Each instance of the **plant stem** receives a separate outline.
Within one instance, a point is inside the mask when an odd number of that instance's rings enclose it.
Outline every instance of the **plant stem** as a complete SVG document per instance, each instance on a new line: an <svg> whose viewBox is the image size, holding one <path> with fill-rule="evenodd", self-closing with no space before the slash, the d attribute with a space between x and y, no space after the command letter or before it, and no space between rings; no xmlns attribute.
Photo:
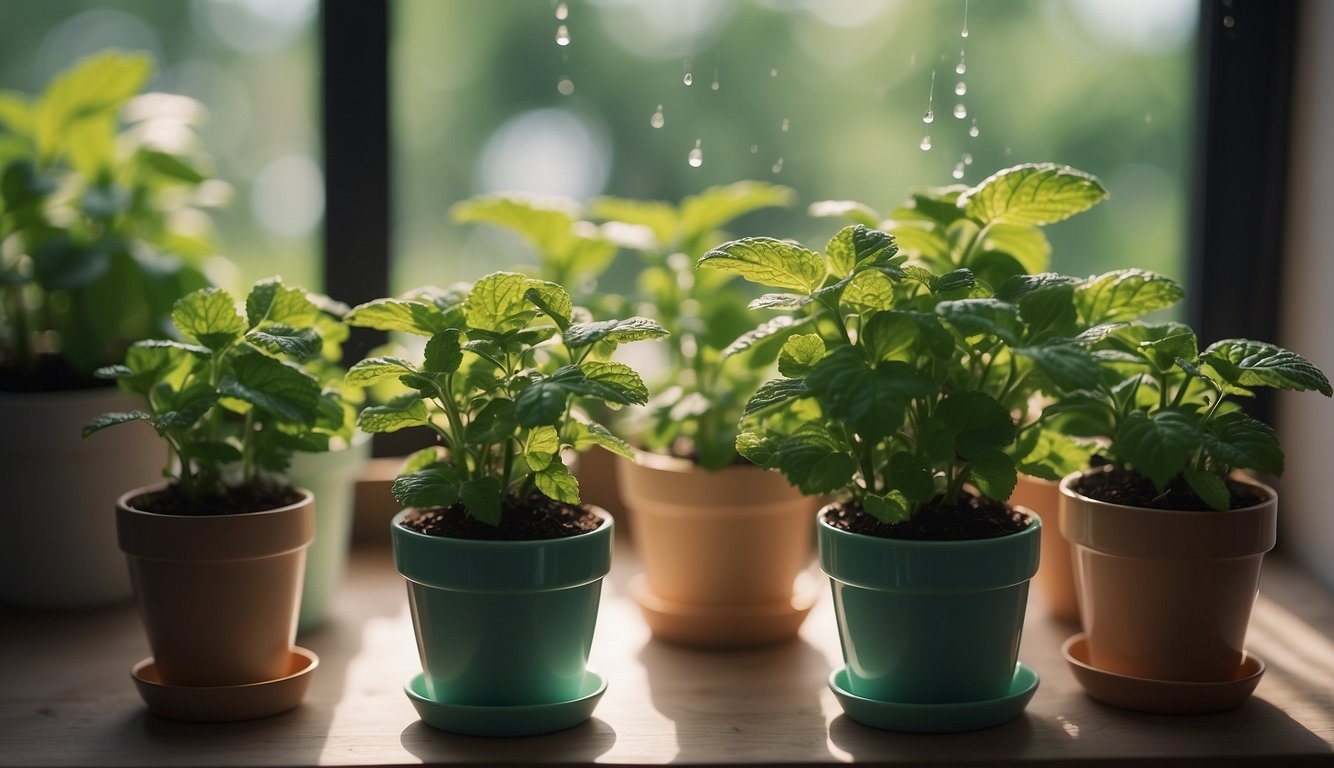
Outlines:
<svg viewBox="0 0 1334 768"><path fill-rule="evenodd" d="M254 457L256 446L257 434L255 430L255 418L256 408L252 406L246 413L242 438L243 470L242 480L245 486L251 486L254 479Z"/></svg>
<svg viewBox="0 0 1334 768"><path fill-rule="evenodd" d="M464 439L464 429L457 406L452 397L453 389L452 383L454 374L450 374L445 377L444 387L439 400L445 411L450 424L450 429L453 434L452 440L456 462L460 464L464 472L465 479L471 479L472 475L468 453Z"/></svg>

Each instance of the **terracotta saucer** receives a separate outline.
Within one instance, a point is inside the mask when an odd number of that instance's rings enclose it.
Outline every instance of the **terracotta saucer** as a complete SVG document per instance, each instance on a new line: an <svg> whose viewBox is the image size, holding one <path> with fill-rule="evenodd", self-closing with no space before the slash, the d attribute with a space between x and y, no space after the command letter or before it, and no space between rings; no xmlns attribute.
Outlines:
<svg viewBox="0 0 1334 768"><path fill-rule="evenodd" d="M1030 667L1018 662L1008 692L1003 697L978 701L924 704L887 702L858 696L849 690L846 668L838 668L829 675L828 684L847 716L864 725L884 730L913 733L943 733L973 731L996 726L1014 719L1021 714L1039 686L1039 675Z"/></svg>
<svg viewBox="0 0 1334 768"><path fill-rule="evenodd" d="M821 593L822 581L809 572L803 572L794 582L794 597L785 603L757 605L696 605L664 600L649 591L644 574L637 575L629 582L629 590L655 637L670 642L706 648L736 648L760 646L775 643L795 637L802 623Z"/></svg>
<svg viewBox="0 0 1334 768"><path fill-rule="evenodd" d="M1246 653L1234 679L1220 682L1179 682L1136 677L1098 669L1088 662L1087 640L1082 632L1067 639L1062 646L1062 654L1076 678L1089 696L1107 704L1136 711L1161 714L1198 714L1222 711L1239 706L1252 694L1265 670L1265 662L1255 655Z"/></svg>
<svg viewBox="0 0 1334 768"><path fill-rule="evenodd" d="M438 701L428 695L424 673L419 673L409 680L404 689L423 722L432 727L452 733L475 736L527 736L554 732L573 727L588 720L607 688L607 681L599 674L589 669L586 673L580 695L573 700L548 704L496 706L452 704Z"/></svg>
<svg viewBox="0 0 1334 768"><path fill-rule="evenodd" d="M249 684L222 686L175 686L162 683L152 657L145 659L132 666L131 674L139 693L151 712L162 717L179 720L202 722L220 722L246 720L274 715L293 709L302 701L319 663L318 656L309 650L294 646L290 651L286 676L277 679Z"/></svg>

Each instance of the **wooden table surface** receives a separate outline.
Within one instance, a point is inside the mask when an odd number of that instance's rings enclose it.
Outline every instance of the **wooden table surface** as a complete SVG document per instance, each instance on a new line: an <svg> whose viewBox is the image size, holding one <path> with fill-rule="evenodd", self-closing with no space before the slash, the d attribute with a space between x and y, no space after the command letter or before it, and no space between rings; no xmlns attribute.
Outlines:
<svg viewBox="0 0 1334 768"><path fill-rule="evenodd" d="M824 595L794 643L751 652L699 652L652 641L627 593L627 582L639 569L627 544L619 541L616 562L608 582L590 663L609 678L609 688L590 722L554 735L514 739L471 738L441 733L421 723L402 691L403 682L419 669L403 584L384 548L358 549L329 624L297 641L321 655L321 665L303 706L282 716L234 724L188 724L159 719L145 711L130 681L128 668L148 652L133 606L73 614L0 613L0 765L65 766L240 766L387 765L477 762L763 764L892 763L896 765L1006 765L1047 762L1281 766L1334 764L1334 598L1277 557L1269 560L1248 644L1269 666L1251 701L1228 713L1202 716L1153 716L1110 708L1085 697L1062 661L1058 646L1075 629L1048 619L1036 598L1031 605L1020 657L1042 675L1041 687L1022 717L1005 725L974 733L930 736L894 734L863 727L844 716L825 682L830 669L841 664L830 599Z"/></svg>

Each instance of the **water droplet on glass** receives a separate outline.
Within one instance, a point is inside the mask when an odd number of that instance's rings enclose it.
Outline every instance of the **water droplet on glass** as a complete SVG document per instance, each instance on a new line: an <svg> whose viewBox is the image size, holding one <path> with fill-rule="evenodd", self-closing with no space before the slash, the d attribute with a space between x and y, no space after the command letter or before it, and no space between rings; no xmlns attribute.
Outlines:
<svg viewBox="0 0 1334 768"><path fill-rule="evenodd" d="M778 73L778 69L775 67L776 68L771 68L770 72L770 76L773 77L777 77Z"/></svg>
<svg viewBox="0 0 1334 768"><path fill-rule="evenodd" d="M703 155L701 147L701 140L697 138L695 146L690 152L688 156L688 162L691 167L699 168L703 164Z"/></svg>
<svg viewBox="0 0 1334 768"><path fill-rule="evenodd" d="M961 75L965 74L967 70L964 51L961 49L959 62L956 66L955 70L956 74Z"/></svg>
<svg viewBox="0 0 1334 768"><path fill-rule="evenodd" d="M965 173L964 165L961 161L960 163L956 163L952 170L951 174L954 179L958 180L963 178Z"/></svg>
<svg viewBox="0 0 1334 768"><path fill-rule="evenodd" d="M568 17L568 7L566 3L562 2L555 7L555 17L559 20L566 20Z"/></svg>
<svg viewBox="0 0 1334 768"><path fill-rule="evenodd" d="M789 130L789 118L783 118L781 125L781 131L786 132Z"/></svg>
<svg viewBox="0 0 1334 768"><path fill-rule="evenodd" d="M975 138L979 136L980 132L978 127L976 123L976 118L974 118L971 126L968 133L970 137Z"/></svg>
<svg viewBox="0 0 1334 768"><path fill-rule="evenodd" d="M934 113L932 108L934 96L934 87L935 73L933 69L928 99L928 105L922 117L922 123L929 124L934 121Z"/></svg>
<svg viewBox="0 0 1334 768"><path fill-rule="evenodd" d="M926 124L931 124L934 120L934 114L932 110L928 108L924 113L922 118L922 122Z"/></svg>
<svg viewBox="0 0 1334 768"><path fill-rule="evenodd" d="M755 155L758 151L758 145L754 144L753 143L750 147L750 152Z"/></svg>
<svg viewBox="0 0 1334 768"><path fill-rule="evenodd" d="M967 86L965 82L961 81L956 84L954 91L957 96L962 96L966 94L967 90Z"/></svg>
<svg viewBox="0 0 1334 768"><path fill-rule="evenodd" d="M693 85L693 76L691 72L686 72L683 77L683 83L687 86Z"/></svg>
<svg viewBox="0 0 1334 768"><path fill-rule="evenodd" d="M971 165L973 162L973 157L970 153L966 153L962 155L962 160L965 165Z"/></svg>
<svg viewBox="0 0 1334 768"><path fill-rule="evenodd" d="M955 105L953 112L955 118L962 119L967 117L967 109L965 105L961 103Z"/></svg>
<svg viewBox="0 0 1334 768"><path fill-rule="evenodd" d="M650 125L654 128L662 128L665 123L665 118L663 112L663 105L659 104L655 112L650 119Z"/></svg>
<svg viewBox="0 0 1334 768"><path fill-rule="evenodd" d="M960 33L960 38L969 38L969 31L965 26Z"/></svg>
<svg viewBox="0 0 1334 768"><path fill-rule="evenodd" d="M1234 16L1228 15L1223 17L1222 23L1225 28L1233 28L1235 25L1235 21Z"/></svg>
<svg viewBox="0 0 1334 768"><path fill-rule="evenodd" d="M718 91L720 87L718 71L716 69L715 72L714 77L710 87L714 91Z"/></svg>
<svg viewBox="0 0 1334 768"><path fill-rule="evenodd" d="M783 165L783 158L779 157L772 167L772 173L777 174L781 172Z"/></svg>
<svg viewBox="0 0 1334 768"><path fill-rule="evenodd" d="M960 34L960 38L968 38L969 34L967 22L968 12L968 0L965 0L964 5L964 12L962 28Z"/></svg>
<svg viewBox="0 0 1334 768"><path fill-rule="evenodd" d="M932 148L932 144L930 136L924 136L919 145L919 148L923 151L928 151Z"/></svg>
<svg viewBox="0 0 1334 768"><path fill-rule="evenodd" d="M563 24L558 27L556 34L555 41L559 46L568 46L570 43L570 34L566 25Z"/></svg>
<svg viewBox="0 0 1334 768"><path fill-rule="evenodd" d="M567 77L562 77L557 84L557 89L560 94L566 96L571 95L574 91L574 85L571 79Z"/></svg>

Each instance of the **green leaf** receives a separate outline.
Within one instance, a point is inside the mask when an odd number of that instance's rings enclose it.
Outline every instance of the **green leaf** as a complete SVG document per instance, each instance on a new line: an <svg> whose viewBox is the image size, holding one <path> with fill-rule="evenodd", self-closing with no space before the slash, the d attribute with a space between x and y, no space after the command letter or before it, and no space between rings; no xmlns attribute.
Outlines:
<svg viewBox="0 0 1334 768"><path fill-rule="evenodd" d="M972 289L976 284L975 276L971 271L965 268L959 268L946 273L934 279L931 284L932 292L936 294L945 294Z"/></svg>
<svg viewBox="0 0 1334 768"><path fill-rule="evenodd" d="M226 464L240 461L244 458L242 452L235 446L228 442L217 440L201 440L191 443L190 455L194 459L216 464Z"/></svg>
<svg viewBox="0 0 1334 768"><path fill-rule="evenodd" d="M771 430L747 430L739 433L735 440L734 446L737 453L755 465L765 468L774 468L773 458L784 436Z"/></svg>
<svg viewBox="0 0 1334 768"><path fill-rule="evenodd" d="M278 360L258 353L243 353L235 356L231 362L231 375L223 377L219 387L223 395L247 402L283 420L301 424L313 424L317 416L320 396L319 380L307 372Z"/></svg>
<svg viewBox="0 0 1334 768"><path fill-rule="evenodd" d="M807 211L810 216L817 218L845 218L868 227L876 227L881 220L880 215L868 205L856 201L846 200L824 200L811 203Z"/></svg>
<svg viewBox="0 0 1334 768"><path fill-rule="evenodd" d="M125 366L115 366L105 372L118 379L122 390L141 395L147 396L156 384L183 377L183 371L199 357L211 354L205 347L164 340L145 340L134 343L126 353ZM99 373L99 377L106 377Z"/></svg>
<svg viewBox="0 0 1334 768"><path fill-rule="evenodd" d="M464 481L459 487L459 498L468 514L479 521L492 525L499 525L502 515L502 507L503 489L498 478L491 476L485 476Z"/></svg>
<svg viewBox="0 0 1334 768"><path fill-rule="evenodd" d="M207 175L188 163L183 157L164 152L147 149L141 147L136 154L145 165L163 176L179 181L194 185L200 184L207 179Z"/></svg>
<svg viewBox="0 0 1334 768"><path fill-rule="evenodd" d="M911 359L906 353L912 349L922 331L921 323L908 312L877 312L864 324L860 341L874 361L882 361L896 359Z"/></svg>
<svg viewBox="0 0 1334 768"><path fill-rule="evenodd" d="M869 367L855 347L840 347L820 361L804 380L828 416L840 420L867 439L875 440L898 429L903 421L905 408L913 397L925 396L935 391L935 383L906 363L895 361L881 363L874 368Z"/></svg>
<svg viewBox="0 0 1334 768"><path fill-rule="evenodd" d="M934 311L966 336L993 335L1012 346L1017 345L1023 337L1024 327L1017 307L993 298L978 298L940 302Z"/></svg>
<svg viewBox="0 0 1334 768"><path fill-rule="evenodd" d="M788 338L781 350L778 363L780 372L784 377L795 378L805 375L825 355L825 345L822 338L817 334L799 334Z"/></svg>
<svg viewBox="0 0 1334 768"><path fill-rule="evenodd" d="M982 495L990 499L1001 501L1008 499L1012 493L1017 482L1017 473L1013 459L1002 451L994 450L984 452L970 458L968 464L968 478L977 488Z"/></svg>
<svg viewBox="0 0 1334 768"><path fill-rule="evenodd" d="M1010 412L994 398L981 392L962 391L950 394L941 401L932 417L934 424L945 428L953 441L953 452L967 460L1004 448L1015 440L1016 429ZM1008 498L1008 493L999 498Z"/></svg>
<svg viewBox="0 0 1334 768"><path fill-rule="evenodd" d="M901 492L892 490L883 495L867 494L862 501L864 510L880 521L889 524L899 523L910 519L912 508L907 499Z"/></svg>
<svg viewBox="0 0 1334 768"><path fill-rule="evenodd" d="M1052 342L1040 345L1014 348L1014 353L1032 359L1043 374L1057 389L1067 392L1093 389L1097 386L1102 369L1098 362L1091 353L1079 345L1059 342Z"/></svg>
<svg viewBox="0 0 1334 768"><path fill-rule="evenodd" d="M206 288L194 292L177 301L172 310L172 321L185 337L215 351L223 349L234 343L247 329L246 322L239 312L231 296L218 288Z"/></svg>
<svg viewBox="0 0 1334 768"><path fill-rule="evenodd" d="M1006 280L995 292L995 298L1005 302L1018 305L1027 297L1033 294L1065 286L1075 287L1083 284L1083 280L1077 278L1050 272L1016 275Z"/></svg>
<svg viewBox="0 0 1334 768"><path fill-rule="evenodd" d="M1030 342L1053 338L1067 338L1075 333L1077 320L1077 313L1074 301L1074 286L1069 284L1053 284L1028 292L1017 302L1022 320L1028 326L1027 337Z"/></svg>
<svg viewBox="0 0 1334 768"><path fill-rule="evenodd" d="M528 300L546 315L552 318L558 328L563 332L571 325L573 306L569 293L561 286L553 282L530 280L525 295Z"/></svg>
<svg viewBox="0 0 1334 768"><path fill-rule="evenodd" d="M914 504L920 504L929 501L936 494L934 471L933 465L925 457L905 451L899 451L892 455L885 466L885 480L889 488L899 491L905 500Z"/></svg>
<svg viewBox="0 0 1334 768"><path fill-rule="evenodd" d="M554 459L560 448L560 440L557 432L552 426L540 426L530 430L524 440L523 449L524 458L531 469L535 471L540 471L546 468Z"/></svg>
<svg viewBox="0 0 1334 768"><path fill-rule="evenodd" d="M1159 491L1163 490L1171 479L1181 472L1202 440L1201 431L1194 415L1168 410L1154 412L1151 417L1144 412L1136 410L1129 413L1115 435L1113 446L1118 455L1132 465L1134 469L1151 480Z"/></svg>
<svg viewBox="0 0 1334 768"><path fill-rule="evenodd" d="M506 398L497 398L486 402L465 428L464 438L467 442L475 444L500 443L515 435L518 428L514 401Z"/></svg>
<svg viewBox="0 0 1334 768"><path fill-rule="evenodd" d="M820 425L807 424L780 443L772 458L772 464L781 470L784 475L805 494L812 495L834 492L850 484L857 464L839 442Z"/></svg>
<svg viewBox="0 0 1334 768"><path fill-rule="evenodd" d="M812 297L804 295L785 293L769 293L752 300L746 308L753 310L761 309L792 310L799 309L811 303Z"/></svg>
<svg viewBox="0 0 1334 768"><path fill-rule="evenodd" d="M518 394L515 400L515 413L521 426L529 428L558 424L564 413L569 391L558 382L548 378L532 384Z"/></svg>
<svg viewBox="0 0 1334 768"><path fill-rule="evenodd" d="M1272 475L1281 475L1284 468L1284 456L1275 432L1271 427L1238 411L1234 411L1217 416L1202 437L1205 450L1211 459L1222 463L1228 468L1249 469Z"/></svg>
<svg viewBox="0 0 1334 768"><path fill-rule="evenodd" d="M590 215L599 219L644 227L652 231L655 241L654 247L670 247L676 242L679 226L679 217L674 205L666 202L609 197L598 197L589 202L587 211Z"/></svg>
<svg viewBox="0 0 1334 768"><path fill-rule="evenodd" d="M153 419L153 425L160 434L175 429L185 429L193 425L208 412L219 399L219 393L208 390L186 402L175 409L161 413Z"/></svg>
<svg viewBox="0 0 1334 768"><path fill-rule="evenodd" d="M440 446L432 445L414 452L407 457L399 470L399 475L408 475L416 472L440 461L441 451Z"/></svg>
<svg viewBox="0 0 1334 768"><path fill-rule="evenodd" d="M1044 225L1060 221L1079 213L1106 199L1107 193L1095 177L1072 168L1051 163L1021 165L1000 171L961 195L957 201L969 217L982 225L995 224Z"/></svg>
<svg viewBox="0 0 1334 768"><path fill-rule="evenodd" d="M840 297L840 308L846 313L863 314L890 309L894 304L894 282L878 269L867 269L856 273L852 279L844 289Z"/></svg>
<svg viewBox="0 0 1334 768"><path fill-rule="evenodd" d="M825 248L830 270L839 278L852 274L859 265L870 263L886 262L898 252L898 246L893 236L882 231L868 227L862 224L855 224L839 231L829 242Z"/></svg>
<svg viewBox="0 0 1334 768"><path fill-rule="evenodd" d="M1230 508L1231 495L1222 477L1209 472L1188 467L1181 472L1193 492L1210 507L1218 511L1224 511Z"/></svg>
<svg viewBox="0 0 1334 768"><path fill-rule="evenodd" d="M279 277L272 277L255 283L246 299L246 312L249 325L252 329L264 321L298 327L314 325L320 311L301 289L284 286Z"/></svg>
<svg viewBox="0 0 1334 768"><path fill-rule="evenodd" d="M1212 344L1200 355L1200 359L1207 363L1231 384L1243 387L1263 386L1288 390L1314 390L1331 397L1331 385L1324 373L1300 355L1272 344L1242 339L1225 339Z"/></svg>
<svg viewBox="0 0 1334 768"><path fill-rule="evenodd" d="M576 450L581 451L595 445L625 458L634 459L634 450L629 443L612 433L607 427L594 421L575 418L573 426L573 445Z"/></svg>
<svg viewBox="0 0 1334 768"><path fill-rule="evenodd" d="M558 461L554 461L545 468L532 475L538 490L549 498L571 505L576 505L580 504L579 485L578 481L566 466Z"/></svg>
<svg viewBox="0 0 1334 768"><path fill-rule="evenodd" d="M609 341L617 344L664 337L670 334L658 322L644 317L636 316L620 320L610 320L572 324L564 333L563 338L566 345L573 349L578 349L603 340Z"/></svg>
<svg viewBox="0 0 1334 768"><path fill-rule="evenodd" d="M451 214L457 222L485 222L506 228L527 239L540 250L551 250L563 239L569 236L574 220L575 204L571 201L553 198L545 199L514 194L475 197L458 203L451 208Z"/></svg>
<svg viewBox="0 0 1334 768"><path fill-rule="evenodd" d="M684 197L680 206L680 221L682 238L685 245L706 236L740 216L755 210L769 207L790 205L796 197L794 191L787 187L756 181L740 181L731 184L707 188L701 194Z"/></svg>
<svg viewBox="0 0 1334 768"><path fill-rule="evenodd" d="M708 252L699 260L697 267L724 270L761 285L800 292L810 296L823 284L827 273L824 261L819 254L792 243L770 238L746 238L725 243Z"/></svg>
<svg viewBox="0 0 1334 768"><path fill-rule="evenodd" d="M309 328L297 328L283 324L268 324L261 330L253 330L246 334L246 341L269 353L289 356L297 360L304 360L322 349L322 340L316 332Z"/></svg>
<svg viewBox="0 0 1334 768"><path fill-rule="evenodd" d="M386 331L396 331L429 337L455 327L446 313L436 304L423 301L383 298L359 305L351 310L344 319L348 325Z"/></svg>
<svg viewBox="0 0 1334 768"><path fill-rule="evenodd" d="M1027 433L1032 437L1020 439L1024 446L1016 442L1014 454L1019 471L1026 475L1057 482L1070 473L1083 469L1096 448L1094 443L1079 443L1068 436L1048 429L1032 429Z"/></svg>
<svg viewBox="0 0 1334 768"><path fill-rule="evenodd" d="M981 246L983 252L1002 252L1013 258L1022 268L1025 273L1032 275L1044 272L1048 269L1050 264L1051 246L1043 231L1033 226L1009 224L995 224L989 229Z"/></svg>
<svg viewBox="0 0 1334 768"><path fill-rule="evenodd" d="M792 379L782 378L767 381L761 385L748 401L744 409L743 416L749 416L762 410L785 402L792 399L808 397L810 393L805 379Z"/></svg>
<svg viewBox="0 0 1334 768"><path fill-rule="evenodd" d="M486 276L476 282L465 303L465 310L468 327L503 334L519 330L527 325L534 315L526 296L530 280L520 273L498 272Z"/></svg>
<svg viewBox="0 0 1334 768"><path fill-rule="evenodd" d="M396 380L402 375L416 372L415 368L407 361L396 357L383 356L363 359L352 366L348 371L344 379L347 386L360 387L368 387L390 379Z"/></svg>
<svg viewBox="0 0 1334 768"><path fill-rule="evenodd" d="M136 410L128 412L111 412L105 413L89 421L82 429L82 436L86 438L94 433L111 426L134 421L151 421L153 417L150 414Z"/></svg>
<svg viewBox="0 0 1334 768"><path fill-rule="evenodd" d="M626 364L612 361L599 361L587 360L578 366L583 372L585 380L600 385L598 389L587 393L622 404L644 405L647 401L650 392L639 374ZM604 388L610 388L614 393L614 398L603 394Z"/></svg>
<svg viewBox="0 0 1334 768"><path fill-rule="evenodd" d="M1173 280L1163 275L1139 269L1120 269L1092 277L1076 289L1075 303L1084 324L1090 325L1135 319L1154 311L1172 306L1184 296L1183 289Z"/></svg>
<svg viewBox="0 0 1334 768"><path fill-rule="evenodd" d="M425 509L437 507L448 507L460 500L462 473L458 468L450 464L436 463L424 469L396 478L391 487L391 493L398 502L404 506Z"/></svg>
<svg viewBox="0 0 1334 768"><path fill-rule="evenodd" d="M463 356L462 347L460 342L461 334L458 329L449 329L433 335L427 343L424 354L423 371L434 373L451 374L457 371L462 362Z"/></svg>
<svg viewBox="0 0 1334 768"><path fill-rule="evenodd" d="M86 57L53 78L38 102L34 122L35 139L40 156L49 158L75 143L76 136L72 130L81 120L98 122L98 133L114 134L114 124L109 124L122 104L140 91L153 71L153 59L146 53L128 53L112 49ZM102 127L101 121L108 123L111 127Z"/></svg>
<svg viewBox="0 0 1334 768"><path fill-rule="evenodd" d="M370 406L362 410L357 419L358 427L368 433L390 433L404 428L422 426L427 424L428 415L424 402L418 397L400 402L376 406Z"/></svg>
<svg viewBox="0 0 1334 768"><path fill-rule="evenodd" d="M811 320L804 318L799 320L789 316L780 316L772 318L740 336L723 349L721 356L723 360L752 348L765 339L781 334L793 332L798 328L808 324Z"/></svg>

